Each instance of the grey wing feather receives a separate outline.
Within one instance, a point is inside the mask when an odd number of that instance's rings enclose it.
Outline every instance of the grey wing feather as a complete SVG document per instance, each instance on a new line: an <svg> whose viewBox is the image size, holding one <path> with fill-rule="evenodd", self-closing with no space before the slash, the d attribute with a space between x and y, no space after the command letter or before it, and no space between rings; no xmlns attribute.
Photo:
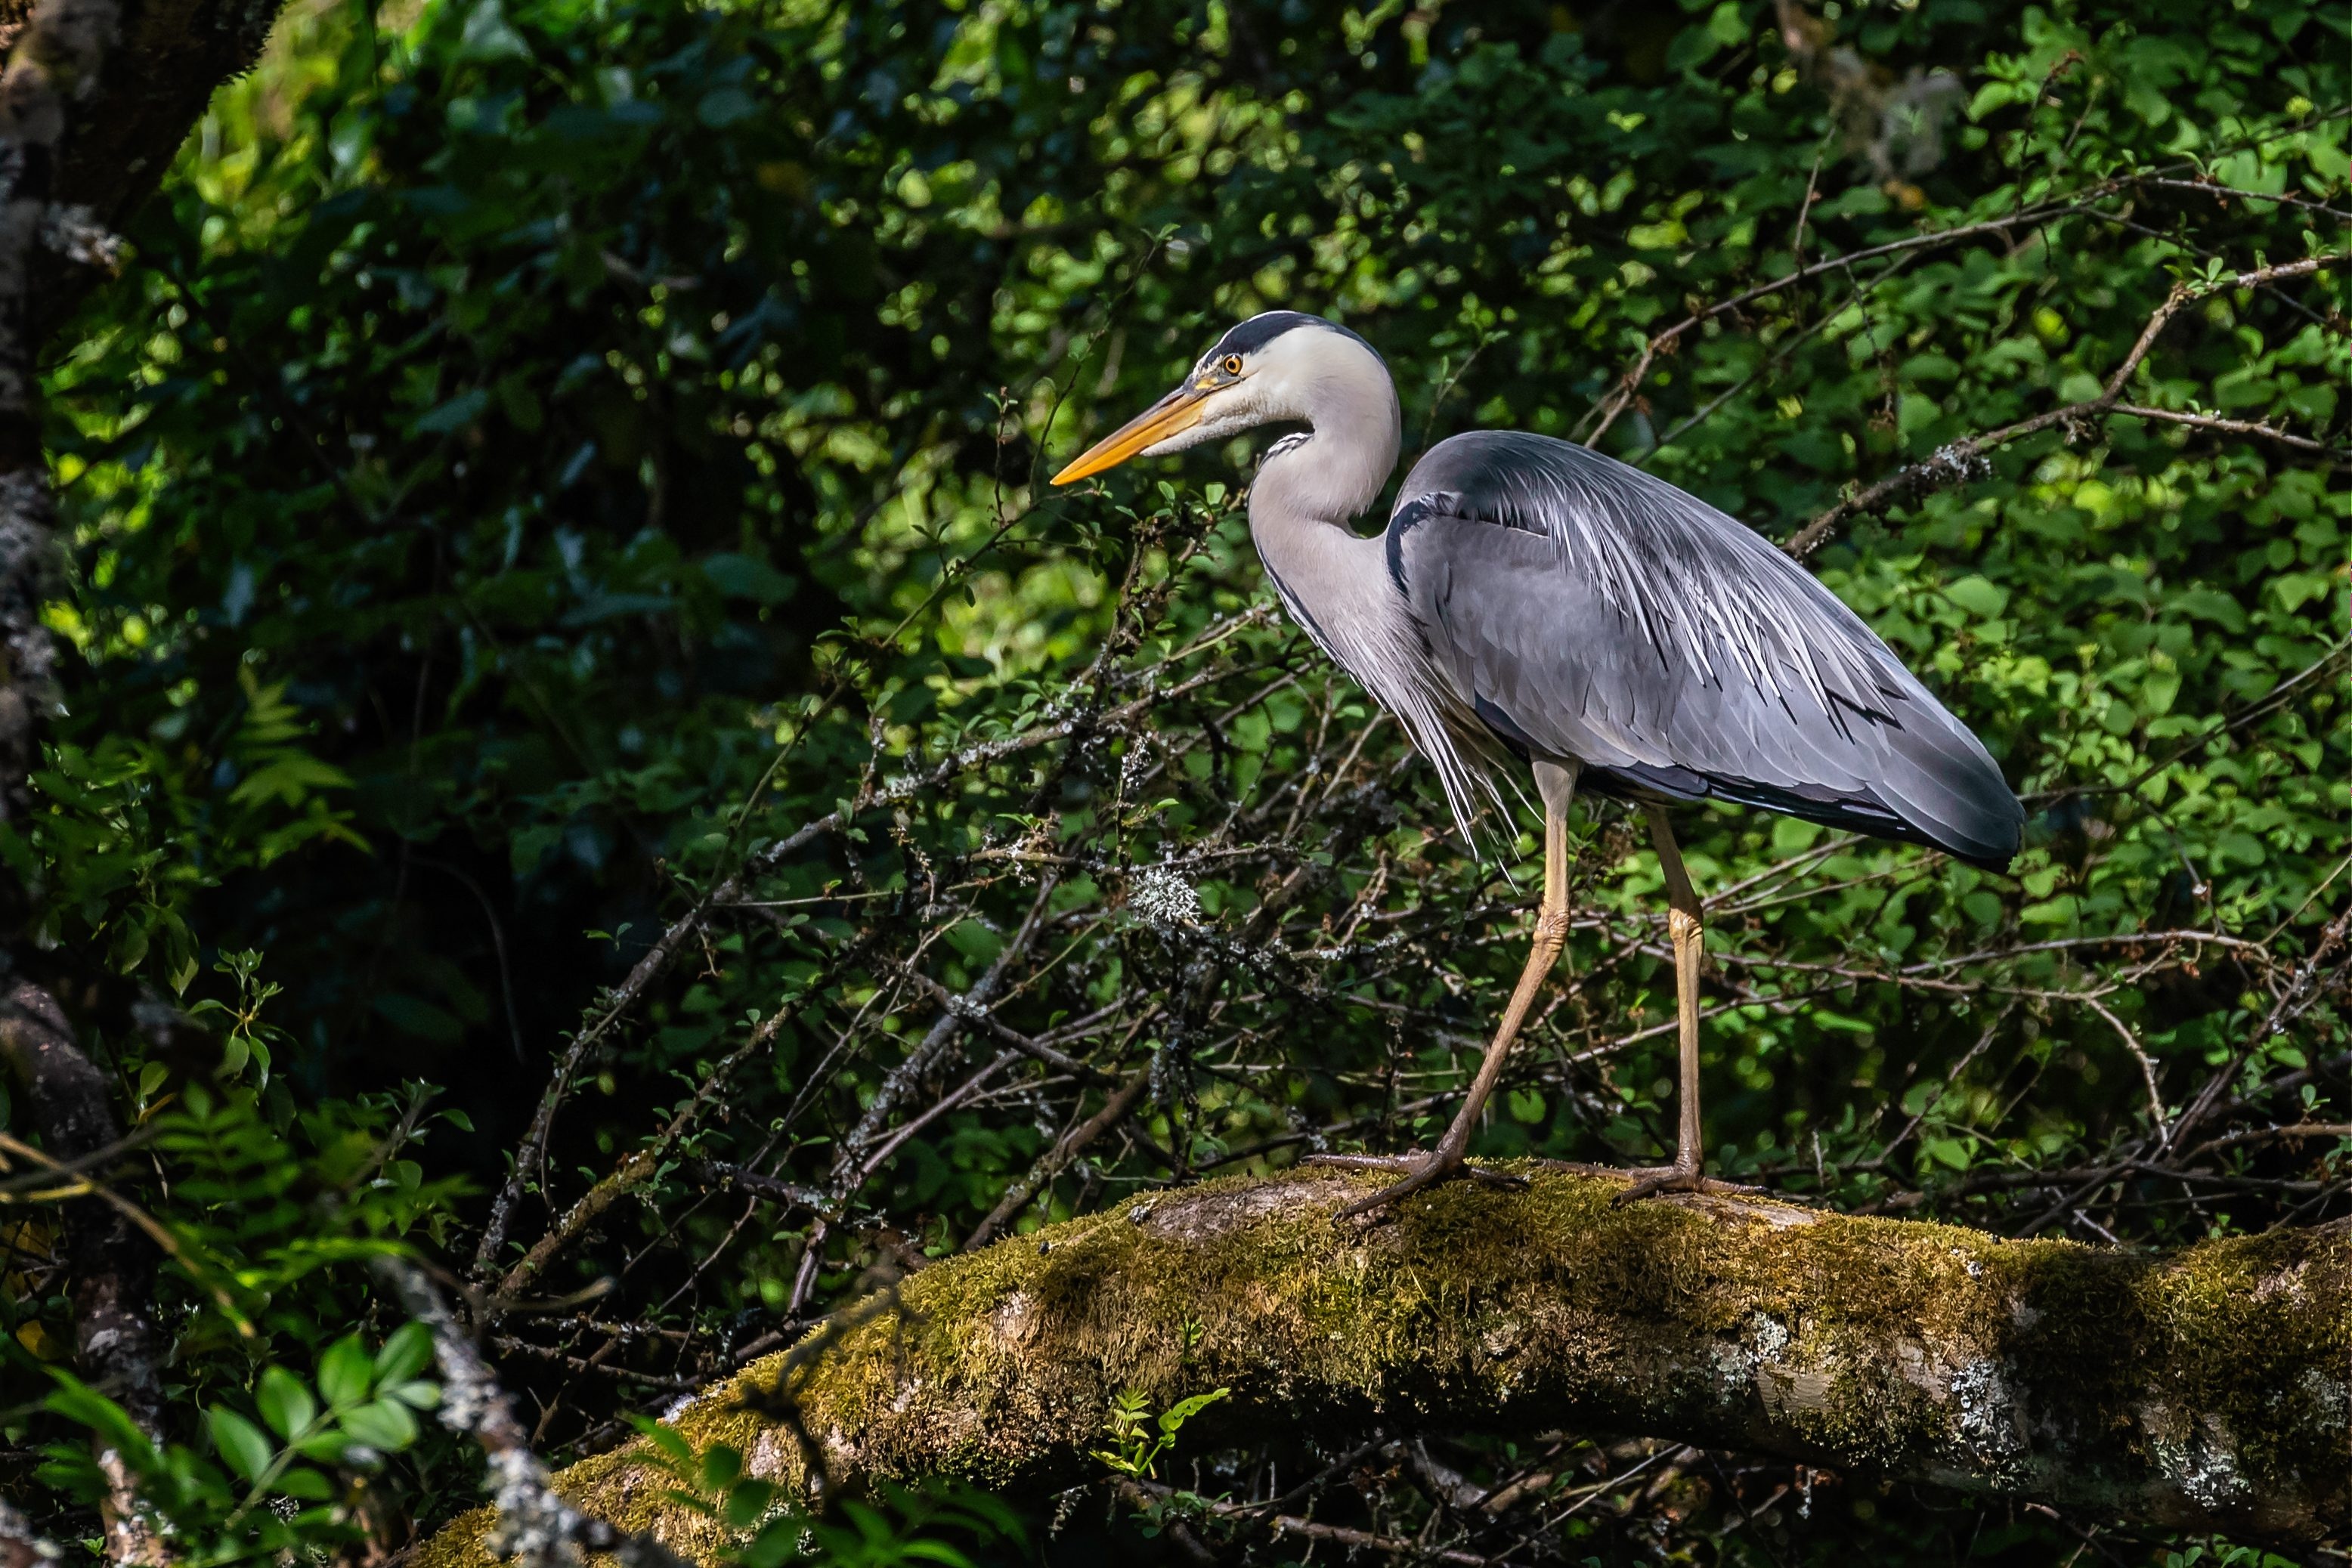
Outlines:
<svg viewBox="0 0 2352 1568"><path fill-rule="evenodd" d="M1931 695L1866 625L1796 562L1738 522L1661 480L1581 447L1526 434L1485 432L1454 437L1434 447L1407 477L1388 530L1390 570L1427 637L1432 660L1465 711L1517 750L1581 761L1591 787L1656 799L1727 798L1885 836L1931 841L1979 864L2004 865L2019 847L2023 812L1980 742Z"/></svg>

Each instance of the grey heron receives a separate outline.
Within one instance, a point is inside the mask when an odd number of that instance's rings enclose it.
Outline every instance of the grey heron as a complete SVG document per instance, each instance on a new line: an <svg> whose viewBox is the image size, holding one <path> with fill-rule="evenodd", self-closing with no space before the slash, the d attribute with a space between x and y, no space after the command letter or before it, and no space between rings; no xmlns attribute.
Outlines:
<svg viewBox="0 0 2352 1568"><path fill-rule="evenodd" d="M1066 486L1138 456L1172 453L1273 422L1306 424L1270 445L1248 493L1249 526L1267 576L1292 619L1391 715L1432 763L1465 838L1478 797L1503 807L1502 771L1515 758L1529 767L1545 818L1543 888L1529 956L1457 1116L1432 1153L1337 1162L1407 1174L1349 1212L1365 1212L1466 1171L1469 1138L1569 929L1567 811L1579 787L1642 809L1663 871L1678 998L1679 1126L1674 1163L1638 1171L1623 1197L1724 1186L1703 1176L1698 1085L1702 907L1681 858L1665 807L1715 798L1881 837L1923 842L1987 868L2004 869L2020 847L2023 811L1989 753L1857 616L1796 561L1739 522L1664 481L1585 447L1530 434L1480 430L1433 446L1404 479L1383 532L1366 537L1350 526L1384 487L1401 449L1400 405L1384 361L1357 333L1311 314L1273 310L1232 327L1172 392L1069 463L1051 482Z"/></svg>

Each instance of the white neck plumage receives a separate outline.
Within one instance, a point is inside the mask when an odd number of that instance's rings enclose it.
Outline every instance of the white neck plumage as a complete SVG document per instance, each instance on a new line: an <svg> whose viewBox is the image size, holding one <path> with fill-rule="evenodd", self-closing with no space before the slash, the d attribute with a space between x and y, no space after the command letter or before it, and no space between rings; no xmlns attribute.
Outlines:
<svg viewBox="0 0 2352 1568"><path fill-rule="evenodd" d="M1275 340L1253 380L1259 417L1265 421L1303 420L1310 428L1306 439L1286 438L1270 452L1252 486L1250 519L1263 548L1267 533L1316 523L1343 525L1372 505L1394 467L1401 444L1401 414L1392 382L1378 356L1358 340L1335 330L1303 328Z"/></svg>
<svg viewBox="0 0 2352 1568"><path fill-rule="evenodd" d="M1357 535L1348 522L1373 505L1395 465L1401 444L1401 416L1392 383L1378 355L1358 340L1339 332L1304 328L1278 338L1255 375L1263 421L1304 420L1311 428L1306 437L1286 437L1269 452L1250 490L1249 517L1254 541L1287 612L1329 655L1399 720L1421 749L1436 760L1449 801L1467 832L1471 785L1444 740L1449 703L1388 568L1384 539Z"/></svg>

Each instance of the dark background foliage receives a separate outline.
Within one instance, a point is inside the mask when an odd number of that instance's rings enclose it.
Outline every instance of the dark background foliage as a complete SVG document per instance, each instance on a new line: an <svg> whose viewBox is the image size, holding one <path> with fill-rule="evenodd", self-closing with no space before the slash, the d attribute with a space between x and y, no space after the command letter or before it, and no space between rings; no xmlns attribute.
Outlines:
<svg viewBox="0 0 2352 1568"><path fill-rule="evenodd" d="M266 1364L313 1370L335 1335L398 1326L339 1248L407 1234L504 1296L592 1296L494 1329L551 1453L609 1447L646 1411L778 1344L873 1275L1150 1186L1343 1146L1400 1147L1442 1125L1519 956L1531 823L1461 844L1425 770L1264 601L1230 467L1210 453L1060 496L1041 472L1153 395L1232 318L1277 304L1343 317L1396 371L1412 450L1478 424L1594 439L1784 539L1853 488L2011 422L2094 399L2177 287L2194 288L2122 400L2186 420L2094 413L1994 449L1986 471L1837 528L1811 562L1983 736L2030 808L2027 852L2007 876L1751 813L1694 811L1685 830L1714 926L1707 1078L1711 1147L1726 1172L1839 1204L2137 1244L2342 1215L2347 1141L2276 1131L2347 1120L2340 967L2307 966L2348 894L2342 274L2229 289L2214 280L2341 245L2351 75L2344 18L2303 4L1333 6L1302 4L668 5L460 0L395 17L320 5L289 11L263 68L222 95L53 370L54 444L74 546L57 624L75 650L37 818L7 852L39 875L55 979L102 1019L128 1120L176 1128L142 1197L207 1249L173 1275L187 1445L222 1447L198 1406L258 1399ZM1606 1561L2053 1560L2095 1526L1830 1482L1796 1509L1790 1471L1693 1456L1602 1493L1608 1507L1471 1523L1395 1443L1329 1506L1395 1535L1473 1531L1479 1550ZM1483 1149L1619 1162L1652 1155L1669 1124L1670 1006L1654 861L1610 809L1585 817L1577 934ZM337 1551L380 1553L472 1497L465 1461L429 1442L372 1479ZM1486 1482L1542 1463L1580 1487L1652 1455L1595 1432L1533 1458L1451 1434L1442 1464ZM31 1225L10 1304L14 1400L37 1400L61 1333ZM120 1022L137 988L214 1004L217 1033L161 1049ZM1199 1484L1244 1496L1301 1456L1233 1450ZM2094 1552L2145 1562L2187 1547L2097 1526ZM1808 267L1648 354L1653 333ZM1085 1148L1055 1149L1139 1080Z"/></svg>

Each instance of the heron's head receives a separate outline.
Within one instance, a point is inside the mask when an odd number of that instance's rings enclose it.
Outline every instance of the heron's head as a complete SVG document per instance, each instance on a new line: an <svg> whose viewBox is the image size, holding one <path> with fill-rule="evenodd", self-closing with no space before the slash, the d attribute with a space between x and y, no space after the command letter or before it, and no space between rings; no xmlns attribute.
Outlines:
<svg viewBox="0 0 2352 1568"><path fill-rule="evenodd" d="M1255 426L1276 422L1312 421L1328 388L1372 380L1387 388L1386 371L1375 351L1360 336L1318 316L1285 310L1262 313L1232 328L1198 361L1178 388L1083 453L1051 479L1058 486L1106 471L1137 455L1158 455L1226 438Z"/></svg>

